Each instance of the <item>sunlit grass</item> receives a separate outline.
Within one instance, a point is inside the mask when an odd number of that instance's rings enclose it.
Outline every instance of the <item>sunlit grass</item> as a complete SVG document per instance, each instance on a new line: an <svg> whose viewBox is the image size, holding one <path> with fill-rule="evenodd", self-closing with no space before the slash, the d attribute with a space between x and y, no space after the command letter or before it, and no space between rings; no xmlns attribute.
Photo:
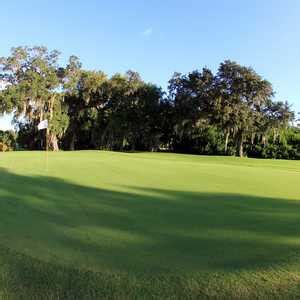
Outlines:
<svg viewBox="0 0 300 300"><path fill-rule="evenodd" d="M121 153L86 151L49 153L48 162L44 152L22 152L0 154L0 294L17 298L25 297L30 298L81 298L85 296L92 298L106 297L111 298L156 297L160 298L201 297L249 298L280 297L295 297L299 295L300 265L300 162L242 159L227 157L209 157L156 153Z"/></svg>

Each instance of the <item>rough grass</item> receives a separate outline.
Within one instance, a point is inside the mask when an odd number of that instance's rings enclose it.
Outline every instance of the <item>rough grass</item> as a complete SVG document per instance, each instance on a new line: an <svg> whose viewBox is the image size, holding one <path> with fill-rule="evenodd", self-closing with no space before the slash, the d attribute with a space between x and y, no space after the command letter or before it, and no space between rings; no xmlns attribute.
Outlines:
<svg viewBox="0 0 300 300"><path fill-rule="evenodd" d="M300 297L300 162L242 159L226 157L206 157L170 154L144 153L131 154L89 151L50 153L47 164L45 153L35 152L1 153L0 158L0 297L12 299L85 299L198 298L223 298L234 299L284 298L288 299Z"/></svg>

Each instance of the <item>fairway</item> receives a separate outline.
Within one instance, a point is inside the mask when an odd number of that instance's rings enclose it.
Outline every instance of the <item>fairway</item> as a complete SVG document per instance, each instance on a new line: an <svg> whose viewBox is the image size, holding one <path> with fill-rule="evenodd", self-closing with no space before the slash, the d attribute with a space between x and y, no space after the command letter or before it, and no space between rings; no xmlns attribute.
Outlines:
<svg viewBox="0 0 300 300"><path fill-rule="evenodd" d="M0 297L64 299L69 298L191 298L265 298L269 297L292 298L300 297L300 161L292 161L243 159L231 157L213 157L158 153L124 153L97 151L49 153L48 164L44 152L20 152L0 153Z"/></svg>

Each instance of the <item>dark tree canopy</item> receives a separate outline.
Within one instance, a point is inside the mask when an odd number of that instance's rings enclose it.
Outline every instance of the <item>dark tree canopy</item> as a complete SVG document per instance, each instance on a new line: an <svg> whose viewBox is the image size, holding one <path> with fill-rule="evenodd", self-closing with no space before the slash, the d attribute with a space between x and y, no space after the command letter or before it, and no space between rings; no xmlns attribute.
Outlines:
<svg viewBox="0 0 300 300"><path fill-rule="evenodd" d="M287 102L274 100L274 92L271 84L249 67L242 66L235 62L227 60L221 63L215 75L208 67L185 74L175 73L169 82L167 94L161 88L153 84L144 82L137 72L129 71L124 74L116 74L110 77L101 71L84 70L78 57L71 56L66 66L59 65L59 51L50 51L45 47L20 47L12 49L10 56L0 58L0 79L6 87L0 92L0 113L13 113L15 126L18 130L16 135L2 134L2 149L22 148L27 149L40 149L48 146L55 151L61 148L66 150L87 149L106 149L122 151L169 151L200 154L223 155L231 155L296 159L300 159L300 134L298 129L292 125L295 116ZM44 133L37 130L37 124L44 119L48 119L47 142L45 145Z"/></svg>

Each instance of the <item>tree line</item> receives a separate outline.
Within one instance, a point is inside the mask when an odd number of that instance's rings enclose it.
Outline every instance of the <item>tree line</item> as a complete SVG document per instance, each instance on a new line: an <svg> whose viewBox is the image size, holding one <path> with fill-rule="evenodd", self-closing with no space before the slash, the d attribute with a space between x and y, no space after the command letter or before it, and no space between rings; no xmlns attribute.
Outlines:
<svg viewBox="0 0 300 300"><path fill-rule="evenodd" d="M252 69L229 60L222 62L215 74L208 68L193 71L187 74L175 73L169 81L166 93L157 85L143 81L137 72L129 71L124 74L116 74L110 77L102 71L84 70L78 57L72 55L64 67L59 64L59 51L50 51L45 47L18 47L12 49L9 56L0 58L0 79L6 86L0 93L0 113L12 113L14 117L13 121L17 130L16 134L4 133L0 136L10 136L10 148L27 149L43 149L47 146L53 150L102 149L122 151L169 151L183 153L222 155L233 155L270 158L300 159L300 130L291 124L296 118L288 102L274 101L274 92L271 84ZM44 132L37 129L38 122L48 119L47 140Z"/></svg>

